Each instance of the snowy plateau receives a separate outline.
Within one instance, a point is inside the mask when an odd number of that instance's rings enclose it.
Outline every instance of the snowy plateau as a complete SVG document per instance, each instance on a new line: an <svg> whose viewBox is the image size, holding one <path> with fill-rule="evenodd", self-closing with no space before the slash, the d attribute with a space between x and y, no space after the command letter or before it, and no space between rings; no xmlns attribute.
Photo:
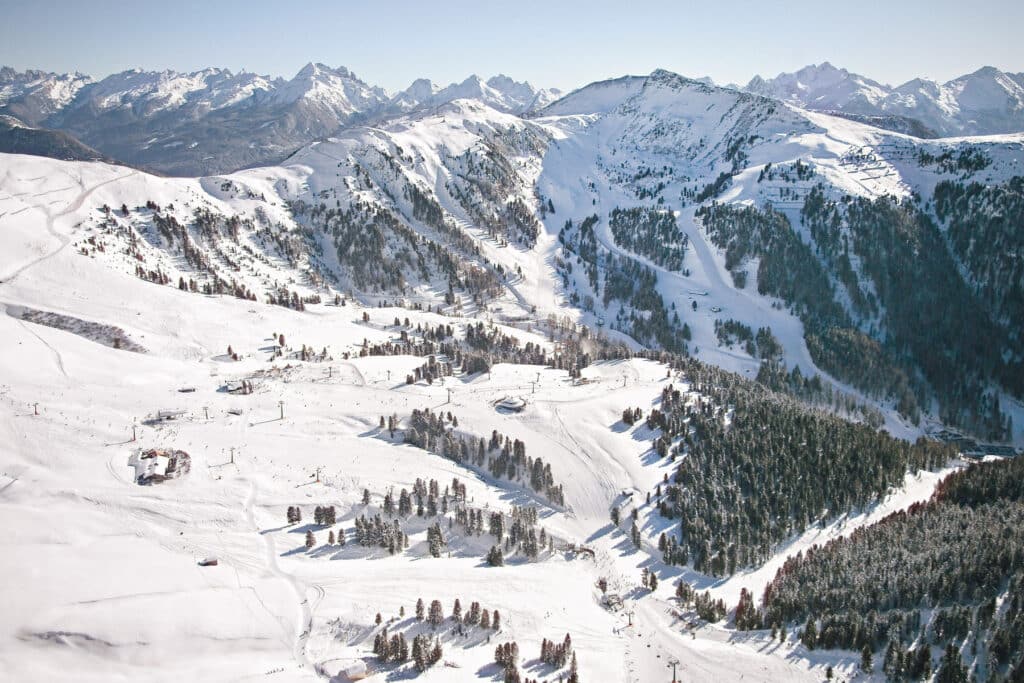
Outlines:
<svg viewBox="0 0 1024 683"><path fill-rule="evenodd" d="M936 138L883 128L875 116L916 117L909 91L817 72L729 89L664 71L594 83L564 95L500 77L440 87L423 79L398 95L367 85L348 71L310 64L291 81L213 70L188 75L127 72L96 83L85 76L1 73L0 114L74 135L110 158L96 162L0 153L0 679L10 681L508 681L717 681L887 680L886 632L867 647L814 645L804 616L767 624L742 611L748 590L762 614L775 614L766 592L790 558L919 512L950 473L1006 464L1024 443L1022 326L1024 225L998 222L1021 214L1024 129L1001 114L996 135L950 121L985 104L981 86L946 84L921 120ZM968 638L995 634L1020 613L1020 550L997 580L945 602L925 597L914 603L919 623L905 645L938 668L947 642L962 645L964 666L980 680L1010 680L1023 648L1010 637L1010 665ZM970 302L962 334L921 343L900 304L899 264L868 248L889 231L863 237L873 211L902 222L886 249L936 265L922 266L920 288L942 294L922 302L920 326L950 318L949 300ZM202 116L211 131L246 130L259 149L220 144L178 124ZM992 600L989 631L940 626L954 607L981 611ZM860 352L905 384L874 382L843 362ZM808 101L808 85L881 101L877 113L834 96ZM984 252L961 222L981 215L998 253ZM723 466L744 445L757 466ZM959 339L983 335L984 364ZM971 381L970 397L947 388L945 379ZM129 132L114 145L104 115ZM779 439L758 425L803 430ZM1019 93L1020 75L994 78ZM792 506L773 499L792 489Z"/></svg>

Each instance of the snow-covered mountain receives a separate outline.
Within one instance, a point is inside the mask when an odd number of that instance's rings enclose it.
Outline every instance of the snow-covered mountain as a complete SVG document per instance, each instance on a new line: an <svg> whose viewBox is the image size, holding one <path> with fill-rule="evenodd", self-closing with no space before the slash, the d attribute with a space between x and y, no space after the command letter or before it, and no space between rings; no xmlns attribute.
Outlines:
<svg viewBox="0 0 1024 683"><path fill-rule="evenodd" d="M944 83L919 78L895 87L885 85L825 62L819 65L810 65L794 73L784 73L768 80L756 75L745 87L746 91L771 97L805 108L821 111L837 111L860 116L895 117L916 121L941 136L1002 134L1024 130L1024 74L1005 73L993 67L986 67Z"/></svg>
<svg viewBox="0 0 1024 683"><path fill-rule="evenodd" d="M363 81L346 68L307 63L291 80L214 68L191 72L129 70L95 81L80 74L52 74L35 71L20 73L5 66L0 72L0 114L9 114L27 123L62 130L114 158L167 173L183 175L222 172L253 165L278 161L303 145L334 132L348 124L399 115L415 109L436 107L457 99L474 99L500 111L518 114L539 108L558 98L560 91L541 89L500 75L485 81L476 76L442 88L422 78L394 96Z"/></svg>
<svg viewBox="0 0 1024 683"><path fill-rule="evenodd" d="M664 679L674 657L686 680L807 680L863 677L863 654L842 642L800 643L808 618L783 617L772 635L762 622L740 624L741 606L786 571L788 556L852 534L930 497L943 476L962 465L953 449L919 438L950 422L1017 444L1023 443L1022 376L1024 134L930 140L663 71L589 84L523 117L505 109L527 90L473 80L454 100L423 105L443 90L423 80L386 103L407 108L359 126L359 107L382 96L344 71L313 65L293 92L275 81L198 119L222 125L248 111L278 112L299 129L327 111L346 112L351 121L270 165L198 177L162 177L115 164L0 155L0 335L12 352L0 355L0 576L29 578L0 582L0 666L16 680L147 678L322 680L412 678L462 682L529 676L617 682ZM969 591L960 575L935 575L957 596L936 605L918 626L909 615L934 597L926 590L878 616L932 639L981 598L997 605L979 653L1016 617L1005 576ZM130 91L151 122L196 110L212 74L97 92L102 120L135 116L113 93ZM913 555L913 539L887 537L887 545ZM866 652L880 670L885 633ZM569 633L574 658L553 655ZM942 646L921 649L934 671ZM1019 505L993 500L993 509L1019 515Z"/></svg>
<svg viewBox="0 0 1024 683"><path fill-rule="evenodd" d="M421 107L434 107L459 99L472 99L483 103L499 111L517 114L521 114L539 109L559 98L562 93L557 89L539 89L526 82L518 82L505 75L495 76L485 81L478 76L472 75L460 83L454 83L442 88L426 79L418 79L406 89L396 94L391 101L392 110L407 111Z"/></svg>
<svg viewBox="0 0 1024 683"><path fill-rule="evenodd" d="M80 74L61 74L32 70L18 72L4 65L0 70L0 111L14 116L31 125L38 124L50 116L58 112L72 102L80 89L93 82L90 77Z"/></svg>

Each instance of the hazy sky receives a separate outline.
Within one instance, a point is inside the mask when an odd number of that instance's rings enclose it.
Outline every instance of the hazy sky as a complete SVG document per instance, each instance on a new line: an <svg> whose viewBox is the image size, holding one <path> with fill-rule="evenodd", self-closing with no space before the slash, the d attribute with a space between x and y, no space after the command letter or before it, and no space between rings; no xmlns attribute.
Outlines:
<svg viewBox="0 0 1024 683"><path fill-rule="evenodd" d="M211 65L290 77L308 61L347 66L367 81L394 90L404 87L421 76L445 84L476 73L484 77L501 73L539 85L570 89L601 78L664 68L689 76L710 75L717 83L746 82L754 74L773 75L825 60L886 83L898 84L918 75L943 80L989 65L1024 72L1024 0L899 0L854 2L745 0L691 2L663 0L643 2L592 0L577 2L518 0L514 2L439 0L372 2L194 0L0 0L0 65L58 71L78 70L99 77L129 68L193 70Z"/></svg>

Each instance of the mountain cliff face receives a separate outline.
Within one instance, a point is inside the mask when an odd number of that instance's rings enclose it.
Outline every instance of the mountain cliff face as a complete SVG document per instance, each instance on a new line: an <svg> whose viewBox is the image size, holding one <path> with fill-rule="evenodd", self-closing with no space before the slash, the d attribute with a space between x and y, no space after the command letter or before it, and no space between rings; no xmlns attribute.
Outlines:
<svg viewBox="0 0 1024 683"><path fill-rule="evenodd" d="M1024 74L1005 73L993 67L986 67L944 83L917 78L894 88L825 63L809 66L794 73L784 73L770 79L755 77L746 85L745 90L777 99L809 109L872 117L896 117L919 122L924 129L934 131L936 136L989 135L1016 132L1024 130Z"/></svg>

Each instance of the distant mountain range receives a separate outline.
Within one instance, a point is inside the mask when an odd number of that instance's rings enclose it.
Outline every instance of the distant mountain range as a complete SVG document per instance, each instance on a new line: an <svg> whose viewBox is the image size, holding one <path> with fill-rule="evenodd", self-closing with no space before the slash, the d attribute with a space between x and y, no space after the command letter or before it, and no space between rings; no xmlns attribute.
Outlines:
<svg viewBox="0 0 1024 683"><path fill-rule="evenodd" d="M1001 134L1024 130L1024 73L1007 73L988 66L944 83L918 78L896 87L886 85L827 63L808 66L794 73L784 73L770 79L754 77L742 90L774 98L806 109L834 112L853 117L894 117L892 125L901 119L909 132L914 129L913 120L919 124L918 133L933 132L934 137Z"/></svg>
<svg viewBox="0 0 1024 683"><path fill-rule="evenodd" d="M367 83L345 68L309 63L290 80L213 68L189 73L130 70L97 81L80 73L60 74L33 70L18 72L8 67L0 68L0 114L16 118L28 127L60 131L103 154L130 164L173 175L206 175L279 162L311 141L331 136L347 126L375 123L461 99L475 100L501 112L516 115L534 114L562 97L563 93L499 75L485 80L475 75L444 87L422 78L395 94ZM757 76L745 86L726 86L802 108L823 112L920 138L1000 134L1024 130L1024 76L987 67L944 83L917 78L895 88L825 63L767 79ZM587 92L589 97L598 96L599 88ZM696 82L712 85L707 77Z"/></svg>
<svg viewBox="0 0 1024 683"><path fill-rule="evenodd" d="M476 76L442 88L422 78L393 96L383 89L366 83L346 68L309 63L290 80L213 68L189 73L130 70L96 81L81 74L58 74L32 70L20 73L8 67L0 68L0 113L17 118L25 124L63 131L114 158L174 175L198 175L221 172L278 161L312 140L332 134L344 125L435 106L460 98L476 99L500 111L518 114L554 101L560 93L556 90L544 90L500 75L485 81Z"/></svg>

